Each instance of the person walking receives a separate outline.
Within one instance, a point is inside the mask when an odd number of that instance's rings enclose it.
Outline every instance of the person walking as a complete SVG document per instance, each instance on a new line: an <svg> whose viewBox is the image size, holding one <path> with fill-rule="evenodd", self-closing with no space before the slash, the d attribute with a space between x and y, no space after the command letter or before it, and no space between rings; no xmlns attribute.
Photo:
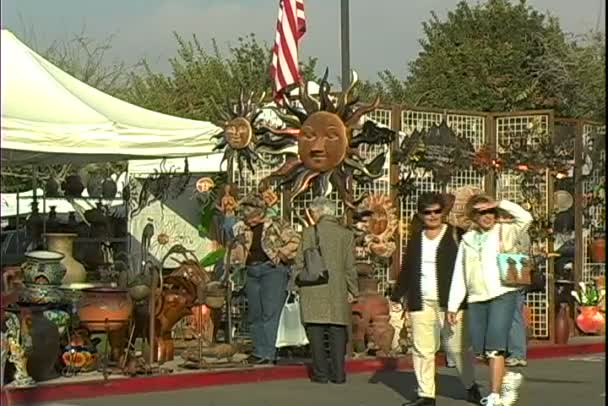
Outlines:
<svg viewBox="0 0 608 406"><path fill-rule="evenodd" d="M418 387L418 398L405 402L403 406L417 406L436 405L436 392L435 383L436 377L435 360L436 354L440 348L443 336L446 349L453 359L466 392L466 400L477 405L481 399L479 388L474 379L473 355L468 351L468 344L464 306L458 306L459 322L452 325L446 324L446 312L452 276L458 248L458 234L455 228L445 223L445 200L439 193L423 193L418 200L417 209L420 227L412 234L408 242L396 288L393 292L391 301L400 301L405 297L412 325L413 345L413 361Z"/></svg>
<svg viewBox="0 0 608 406"><path fill-rule="evenodd" d="M341 225L335 214L335 204L323 197L313 199L308 210L315 225L304 229L301 242L296 257L290 286L296 286L298 274L304 269L304 251L319 246L323 260L329 275L328 283L314 286L301 286L299 290L302 319L309 339L312 358L312 372L311 381L319 383L328 383L328 381L339 384L346 383L345 362L347 339L347 328L351 322L351 307L349 302L353 302L358 297L358 286L354 252L354 235L352 231ZM326 336L328 340L329 354L327 351Z"/></svg>
<svg viewBox="0 0 608 406"><path fill-rule="evenodd" d="M254 349L247 362L258 364L276 363L276 337L281 312L286 299L286 291L290 270L288 264L294 259L301 236L285 221L278 217L267 217L266 212L267 207L261 195L255 193L239 201L239 209L241 220L236 223L233 228L235 238L230 251L230 266L246 266L246 280L245 287L248 309L248 318L251 325L251 333Z"/></svg>
<svg viewBox="0 0 608 406"><path fill-rule="evenodd" d="M480 194L473 196L466 204L466 213L473 222L473 228L464 234L458 250L448 302L448 319L451 325L460 324L460 316L458 312L463 302L467 299L471 341L476 354L489 362L491 393L481 403L486 406L511 406L516 402L519 388L524 378L520 373L506 372L505 358L509 353L509 334L520 288L502 285L497 258L502 246L513 247L527 230L533 219L530 213L515 203L504 200L498 202L486 195ZM511 223L497 223L498 210L507 212L513 219Z"/></svg>

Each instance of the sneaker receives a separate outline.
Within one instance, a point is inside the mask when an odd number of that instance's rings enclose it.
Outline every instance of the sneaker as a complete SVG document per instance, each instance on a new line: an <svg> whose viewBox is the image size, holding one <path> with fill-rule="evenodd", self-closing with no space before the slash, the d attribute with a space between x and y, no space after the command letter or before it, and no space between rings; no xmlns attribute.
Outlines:
<svg viewBox="0 0 608 406"><path fill-rule="evenodd" d="M518 366L523 367L527 366L527 362L525 359L513 358L507 358L505 362L505 365L509 367L516 367Z"/></svg>
<svg viewBox="0 0 608 406"><path fill-rule="evenodd" d="M501 397L503 406L510 406L514 405L518 398L518 392L521 385L523 381L523 375L519 373L511 372L507 372L504 377L502 383Z"/></svg>
<svg viewBox="0 0 608 406"><path fill-rule="evenodd" d="M504 406L504 405L501 401L500 395L499 395L495 393L491 393L491 394L484 398L480 401L480 405L485 406Z"/></svg>
<svg viewBox="0 0 608 406"><path fill-rule="evenodd" d="M471 387L467 389L467 393L466 398L467 402L474 404L479 405L482 398L479 388L479 386L475 382Z"/></svg>

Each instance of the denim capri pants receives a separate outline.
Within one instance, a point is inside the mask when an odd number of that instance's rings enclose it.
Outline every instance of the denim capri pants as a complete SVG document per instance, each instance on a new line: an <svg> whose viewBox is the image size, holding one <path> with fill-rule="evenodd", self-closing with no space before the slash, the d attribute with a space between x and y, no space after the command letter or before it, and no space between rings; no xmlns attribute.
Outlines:
<svg viewBox="0 0 608 406"><path fill-rule="evenodd" d="M508 340L516 306L517 295L518 291L512 291L487 301L470 303L468 305L469 328L472 346L476 355L491 358L497 355L508 356Z"/></svg>

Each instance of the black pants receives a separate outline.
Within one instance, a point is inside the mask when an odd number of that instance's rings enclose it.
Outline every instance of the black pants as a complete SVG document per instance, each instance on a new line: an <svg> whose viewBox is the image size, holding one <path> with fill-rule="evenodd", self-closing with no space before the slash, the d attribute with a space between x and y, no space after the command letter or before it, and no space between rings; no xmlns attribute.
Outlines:
<svg viewBox="0 0 608 406"><path fill-rule="evenodd" d="M312 360L312 379L315 381L325 382L329 380L336 383L340 383L345 382L345 361L347 338L347 333L346 326L330 324L306 324L306 330L310 345Z"/></svg>

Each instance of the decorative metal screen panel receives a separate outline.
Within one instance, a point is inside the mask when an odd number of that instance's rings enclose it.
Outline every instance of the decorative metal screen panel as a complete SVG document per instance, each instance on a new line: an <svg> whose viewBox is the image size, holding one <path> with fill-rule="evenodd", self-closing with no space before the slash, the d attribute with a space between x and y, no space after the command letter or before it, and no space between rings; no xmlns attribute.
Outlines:
<svg viewBox="0 0 608 406"><path fill-rule="evenodd" d="M353 186L354 196L356 197L360 196L364 193L375 194L382 194L390 196L390 176L391 146L379 146L359 145L358 152L364 159L367 163L382 152L386 152L386 158L383 170L383 176L368 183L362 184L354 182ZM384 265L375 264L375 277L379 280L378 289L378 293L384 294L389 286L390 270L388 266ZM383 109L377 109L364 117L380 125L390 128L392 123L391 110ZM358 261L372 262L369 257L361 259Z"/></svg>
<svg viewBox="0 0 608 406"><path fill-rule="evenodd" d="M583 243L584 251L583 258L582 280L585 282L592 282L596 277L605 275L605 263L593 263L590 254L589 246L593 238L594 231L599 230L604 231L605 223L604 224L606 205L605 198L595 204L586 206L583 211ZM606 138L606 125L584 124L582 137L583 147L583 171L585 176L583 182L583 198L585 199L590 196L599 197L595 189L599 186L605 186L606 182L605 177L605 172L606 152L604 147L599 154L599 162L594 162L589 173L585 173L585 165L589 164L586 159L587 155L586 151L591 151L594 147L592 143L593 136Z"/></svg>
<svg viewBox="0 0 608 406"><path fill-rule="evenodd" d="M419 171L415 183L415 190L406 199L402 199L400 206L401 224L401 257L403 256L408 236L408 227L411 220L416 211L417 198L425 192L439 191L439 187L434 181L432 174ZM477 150L486 143L486 118L482 115L446 113L446 122L457 134L465 136ZM443 117L442 113L417 110L403 110L402 115L401 129L407 138L415 130L424 130L440 123ZM451 179L446 189L447 193L464 186L475 186L484 189L484 176L471 169L458 171Z"/></svg>
<svg viewBox="0 0 608 406"><path fill-rule="evenodd" d="M528 133L532 127L537 126L538 130L533 137L548 137L551 132L549 126L550 118L548 114L538 114L534 115L525 115L503 116L495 118L495 127L498 146L512 141L520 135ZM536 338L548 338L550 334L549 329L549 304L546 284L544 292L532 293L527 294L526 303L530 311L530 323L531 335ZM497 176L496 195L497 199L505 199L519 204L524 203L521 187L521 180L519 175L512 173L502 173ZM542 215L547 214L548 185L547 178L533 186L540 190L545 204L538 208ZM547 272L547 261L540 261L538 265L542 272ZM547 247L546 242L537 242L539 249L545 252ZM532 138L532 146L540 140Z"/></svg>

